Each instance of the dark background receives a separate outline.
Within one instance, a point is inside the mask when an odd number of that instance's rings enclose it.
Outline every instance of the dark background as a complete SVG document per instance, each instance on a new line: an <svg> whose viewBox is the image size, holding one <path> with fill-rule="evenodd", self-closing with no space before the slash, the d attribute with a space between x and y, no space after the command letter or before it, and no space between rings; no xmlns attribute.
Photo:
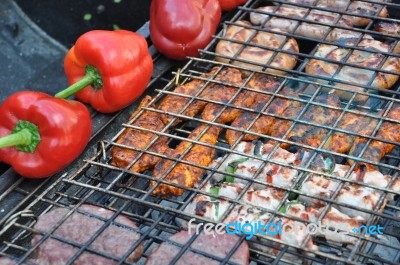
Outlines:
<svg viewBox="0 0 400 265"><path fill-rule="evenodd" d="M117 25L121 29L137 30L141 26L149 19L149 12L150 0L55 0L42 0L38 1L28 0L14 0L28 16L40 27L51 36L63 44L68 47L72 46L77 37L88 30L97 29L113 29L113 25ZM85 20L84 18L85 14L91 14L91 20Z"/></svg>

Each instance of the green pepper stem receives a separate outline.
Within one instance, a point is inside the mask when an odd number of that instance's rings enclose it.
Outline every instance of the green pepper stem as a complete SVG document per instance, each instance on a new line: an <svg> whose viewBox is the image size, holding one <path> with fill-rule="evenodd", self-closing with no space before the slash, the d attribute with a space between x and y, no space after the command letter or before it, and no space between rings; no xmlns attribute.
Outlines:
<svg viewBox="0 0 400 265"><path fill-rule="evenodd" d="M94 67L90 65L89 65L85 67L85 76L77 82L73 84L65 89L59 92L54 96L57 98L62 98L64 99L76 94L77 93L83 89L90 85L96 90L101 88L103 86L103 82L100 74L98 70Z"/></svg>
<svg viewBox="0 0 400 265"><path fill-rule="evenodd" d="M40 137L39 132L37 126L27 121L19 121L14 129L11 134L0 138L0 148L9 147L13 146L18 150L26 152L34 152L36 149L40 141Z"/></svg>
<svg viewBox="0 0 400 265"><path fill-rule="evenodd" d="M20 131L19 132L10 134L6 136L0 138L0 148L9 147L19 145L26 145L30 144L31 140L31 134L28 129L24 129Z"/></svg>

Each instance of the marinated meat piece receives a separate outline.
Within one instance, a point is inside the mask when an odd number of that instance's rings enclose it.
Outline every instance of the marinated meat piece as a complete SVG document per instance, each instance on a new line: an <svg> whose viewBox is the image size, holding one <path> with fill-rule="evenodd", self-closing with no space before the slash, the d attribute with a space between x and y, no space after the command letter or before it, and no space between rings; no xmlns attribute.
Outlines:
<svg viewBox="0 0 400 265"><path fill-rule="evenodd" d="M400 105L396 105L392 107L387 115L387 118L393 119L399 122L384 121L380 127L375 137L386 140L396 142L400 142ZM376 140L372 140L364 152L362 158L369 160L373 162L379 162L385 155L389 153L394 149L396 145ZM368 144L368 138L362 137L357 137L350 151L350 155L357 157L359 157L366 144ZM358 163L361 164L365 164L369 170L374 168L373 165L366 163ZM354 161L349 159L348 162L353 165Z"/></svg>
<svg viewBox="0 0 400 265"><path fill-rule="evenodd" d="M89 205L83 205L78 208L82 213L76 212L72 213L52 234L71 242L82 245L89 241L105 223L105 222L99 218L108 219L114 215L114 212L103 208ZM125 255L132 245L136 243L140 238L140 234L133 231L130 229L138 229L135 223L124 216L117 216L115 220L116 224L108 225L96 238L89 246L90 248L103 253L120 258ZM62 242L54 238L47 238L40 244L36 250L36 263L43 265L50 265L64 264L78 252L79 248L73 246ZM34 227L37 230L44 233L50 232L70 210L66 208L56 208L40 217ZM77 265L105 265L116 264L118 262L90 252L84 251L73 263ZM135 262L140 258L143 252L143 242L127 257L127 262ZM41 239L42 235L35 235L32 241L33 246Z"/></svg>
<svg viewBox="0 0 400 265"><path fill-rule="evenodd" d="M375 128L377 124L378 120L361 114L349 113L348 112L343 115L337 127L337 128L351 132L355 134L362 135L371 135ZM342 153L348 153L357 137L356 135L340 132L333 132L331 136L324 146L324 149L331 150L335 152Z"/></svg>
<svg viewBox="0 0 400 265"><path fill-rule="evenodd" d="M285 134L287 133L292 125L293 122L290 120L276 118L274 122L272 123L270 127L270 131L269 135L278 138L283 139ZM289 119L296 119L299 115L303 109L305 104L299 101L293 100L288 100L290 104L283 112L281 115L282 116ZM275 141L270 141L269 143L273 145L275 145Z"/></svg>
<svg viewBox="0 0 400 265"><path fill-rule="evenodd" d="M218 71L218 67L214 67L209 73L202 74L201 77L205 79L209 79L225 83L226 85L211 81L207 84L202 80L196 79L178 87L173 92L194 97L201 89L202 91L198 97L205 99L218 101L222 95L224 95L225 90L228 89L228 85L237 86L235 87L229 87L229 91L236 91L243 82L240 71L233 68L224 68L212 79L213 75ZM207 103L206 101L198 100L193 101L186 109L182 110L186 104L190 101L191 97L184 97L176 95L167 95L158 106L160 110L171 113L178 113L183 110L183 113L181 114L191 117L195 116L202 111ZM164 123L165 124L169 123L174 116L162 113L161 118ZM176 125L181 120L177 119L174 123Z"/></svg>
<svg viewBox="0 0 400 265"><path fill-rule="evenodd" d="M163 179L172 183L179 184L191 188L197 183L204 171L202 168L182 163L178 163L174 167L175 161L164 159L159 161L153 172L153 176L156 178ZM190 148L189 152L181 159L184 161L195 164L199 166L207 167L211 163L214 156L215 150L214 148L198 144L193 144L187 141L182 141L175 150L171 151L168 155L173 158L178 159L186 150ZM210 145L215 145L217 141L221 128L214 126L207 128L208 125L202 124L190 133L187 139L195 140L205 129L205 132L198 141ZM175 196L179 196L183 194L184 190L167 184L161 184L153 191L153 195L161 194L166 195L171 194ZM156 185L156 182L150 181L151 186ZM172 171L165 176L165 174L173 167Z"/></svg>
<svg viewBox="0 0 400 265"><path fill-rule="evenodd" d="M358 92L370 92L365 88L366 84L378 89L389 89L395 84L399 77L396 73L400 71L400 58L381 54L381 52L390 52L391 45L369 38L363 38L357 45L358 48L369 50L367 51L346 49L332 45L324 44L320 44L314 55L315 57L326 58L335 62L328 62L312 58L307 64L305 69L307 73L314 75L317 77L322 76L348 82L353 84L344 84L339 82L334 84L337 87L342 88L334 90L337 95L342 99L349 100L355 95L355 101L363 103L368 100L369 96ZM395 74L380 73L379 69L392 72ZM325 84L333 82L325 80L318 80L318 82ZM355 66L341 65L346 58L346 62ZM366 67L373 69L373 70L362 69L356 66ZM330 86L322 89L326 91L331 90ZM371 94L376 94L376 91L371 91ZM352 44L349 39L347 44ZM351 52L349 58L346 57Z"/></svg>
<svg viewBox="0 0 400 265"><path fill-rule="evenodd" d="M388 17L388 12L387 7L383 6L386 0L378 0L374 2L383 4L378 4L360 1L346 0L317 0L319 1L311 0L288 0L287 2L297 3L301 4L305 4L309 6L316 6L321 8L325 8L329 10L336 11L341 11L345 12L350 15L343 15L342 17L347 20L351 22L355 26L366 26L371 20L370 18L362 17L363 16L371 16ZM353 16L350 14L361 15L359 16Z"/></svg>
<svg viewBox="0 0 400 265"><path fill-rule="evenodd" d="M342 188L339 193L336 199L337 203L342 203L361 208L361 210L352 209L345 206L337 206L340 211L352 217L356 217L358 216L362 218L367 221L371 215L363 210L378 211L382 210L386 203L383 203L382 209L376 209L379 199L382 194L374 189L353 184L346 183Z"/></svg>
<svg viewBox="0 0 400 265"><path fill-rule="evenodd" d="M167 137L158 137L157 134L147 131L129 128L125 128L122 134L117 139L116 143L132 147L133 148L141 150L145 150L148 145L157 137L157 141L148 148L149 151L163 154L167 149ZM159 157L148 154L143 154L139 151L114 146L111 150L112 160L111 164L121 168L125 168L136 159L138 155L141 155L138 160L130 168L131 171L136 172L142 172L150 168L154 167L156 163L161 159ZM163 131L164 125L161 120L159 113L145 110L133 123L132 125L153 131ZM136 111L131 115L130 120L135 118L143 107L148 106L151 100L151 96L146 96L142 101Z"/></svg>
<svg viewBox="0 0 400 265"><path fill-rule="evenodd" d="M225 86L219 89L215 100L219 103L208 103L205 107L202 114L202 119L209 121L213 121L215 118L217 123L230 123L244 112L240 108L248 108L253 104L254 100L254 92L243 90L237 94L239 88ZM231 108L232 107L225 108L225 105L231 100L231 104L239 108Z"/></svg>
<svg viewBox="0 0 400 265"><path fill-rule="evenodd" d="M288 140L307 145L313 147L319 147L321 143L328 133L328 129L326 129L312 125L303 124L299 123L290 131L287 137ZM341 111L322 106L311 104L307 109L300 119L300 120L311 123L319 125L332 126L339 116ZM340 103L339 98L334 94L323 94L315 98L315 102L334 107L339 107ZM290 144L282 143L281 146L283 148L288 148Z"/></svg>
<svg viewBox="0 0 400 265"><path fill-rule="evenodd" d="M278 29L274 29L274 33L259 31L251 28L252 26L249 21L241 20L235 22L235 25L228 25L225 30L224 38L219 41L215 49L217 55L216 60L226 63L230 63L241 67L248 68L258 71L264 71L270 73L282 75L286 74L285 71L273 69L267 66L270 66L281 69L286 69L291 70L296 66L297 60L297 55L299 48L295 39L293 39L279 33L284 33ZM282 53L270 49L281 49Z"/></svg>
<svg viewBox="0 0 400 265"><path fill-rule="evenodd" d="M201 194L199 194L192 200L184 210L186 213L195 215L217 222L222 222L221 218L226 212L231 204L230 202L222 198L217 198ZM224 182L219 186L212 186L208 184L203 188L203 191L216 195L232 199L236 199L245 186L239 183L228 183ZM183 227L188 227L185 223Z"/></svg>
<svg viewBox="0 0 400 265"><path fill-rule="evenodd" d="M396 36L400 36L400 25L399 23L389 22L379 21L381 22L376 23L374 27L375 31L386 34L390 34Z"/></svg>
<svg viewBox="0 0 400 265"><path fill-rule="evenodd" d="M274 78L268 75L262 74L255 74L249 81L247 85L250 88L264 92L269 92L273 93L279 86L279 82ZM248 128L252 121L257 118L258 113L248 112L245 111L232 122L231 126L235 127L235 128L244 130ZM255 101L248 107L258 112L262 111L269 100L270 100L271 96L263 93L251 92L251 96ZM238 131L234 130L227 130L226 134L226 138L230 146L232 146L240 136L242 133ZM263 128L256 123L252 128L256 129L255 133L256 132L260 133L264 133ZM248 140L256 139L257 137L250 135L245 135L243 139Z"/></svg>
<svg viewBox="0 0 400 265"><path fill-rule="evenodd" d="M329 27L330 25L335 26L335 25L352 28L353 24L348 20L343 18L337 13L318 10L314 10L309 11L309 9L295 6L283 5L276 10L276 6L266 6L256 9L259 11L272 13L272 16L256 12L252 12L249 17L253 25L261 25L266 28L274 30L275 28L288 33L293 33L300 36L303 36L317 40L321 40L328 33L326 40L331 42L346 38L360 38L361 33L350 30ZM301 22L298 20L292 20L287 18L301 19L305 19L311 22ZM274 17L273 14L277 14L284 15L289 18ZM324 23L325 25L314 24L313 22Z"/></svg>
<svg viewBox="0 0 400 265"><path fill-rule="evenodd" d="M256 190L250 189L243 195L242 200L252 206L261 207L267 209L273 210L277 210L280 203L283 199L286 193L286 191L279 189L278 189L271 187L264 187L266 188L260 190Z"/></svg>
<svg viewBox="0 0 400 265"><path fill-rule="evenodd" d="M292 244L299 247L303 245L308 235L307 226L301 225L302 223L289 218L283 217L277 217L274 223L282 222L282 227L286 226L281 232L279 236L282 241ZM279 211L287 214L287 215L296 217L308 220L308 211L306 211L305 206L299 203L289 202ZM306 242L306 248L312 251L316 251L319 250L318 246L314 244L311 238Z"/></svg>
<svg viewBox="0 0 400 265"><path fill-rule="evenodd" d="M297 164L298 162L299 155L291 153L283 149L279 148L272 153L274 146L260 142L255 145L249 142L242 142L234 150L257 157L255 158L250 158L246 156L232 153L228 155L228 156L219 167L219 171L228 172L228 168L235 164L233 172L236 175L243 177L243 178L236 177L232 178L235 183L239 183L248 184L246 178L251 179L255 178L266 183L272 183L284 187L290 187L298 173L297 170L285 166L281 166L276 164L263 162L264 160L286 164ZM226 178L226 174L214 173L213 178L217 181L221 181ZM262 189L266 186L254 183L253 185L255 189ZM214 161L209 167L215 167L222 157ZM259 175L255 175L257 171L260 171Z"/></svg>
<svg viewBox="0 0 400 265"><path fill-rule="evenodd" d="M223 259L229 254L239 240L239 237L234 235L213 233L215 234L207 235L204 233L200 233L190 246L174 264L179 265L199 265L208 264L212 265L216 264L220 264ZM164 241L158 248L154 250L148 258L145 264L149 265L170 264L172 261L178 254L181 249L182 248ZM229 264L233 263L240 265L245 265L249 264L249 249L246 241L243 241L230 258L229 260ZM194 230L190 235L187 231L182 231L175 234L170 237L169 240L183 246L187 242L194 236ZM206 253L207 256L189 250L193 249L199 252Z"/></svg>

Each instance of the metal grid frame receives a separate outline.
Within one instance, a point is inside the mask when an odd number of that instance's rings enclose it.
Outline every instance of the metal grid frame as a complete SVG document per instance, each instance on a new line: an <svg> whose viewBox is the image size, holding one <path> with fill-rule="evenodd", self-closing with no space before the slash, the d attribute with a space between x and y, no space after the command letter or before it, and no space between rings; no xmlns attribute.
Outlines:
<svg viewBox="0 0 400 265"><path fill-rule="evenodd" d="M149 172L136 173L110 165L109 152L113 145L142 152L131 164L132 165L144 154L150 154L167 159L172 158L147 150L157 137L143 150L136 150L131 147L117 144L116 140L124 129L121 129L110 142L100 142L98 152L76 172L68 176L64 176L43 191L38 190L34 191L35 199L18 215L11 217L0 232L0 236L6 236L7 240L0 247L1 252L7 254L18 253L22 258L20 263L35 251L35 246L29 246L29 234L38 232L33 227L36 215L42 215L53 207L65 207L74 212L83 203L98 205L116 211L113 218L109 219L92 239L84 245L77 245L60 238L56 240L79 247L81 251L69 261L70 265L82 251L88 251L114 260L119 264L126 264L125 259L129 254L118 258L99 252L88 247L107 225L114 223L119 213L129 217L139 225L140 240L129 249L133 251L141 242L145 242L145 251L141 261L145 261L154 245L168 241L168 236L181 229L175 223L175 217L186 219L195 218L199 221L213 222L184 212L185 208L197 194L203 194L213 197L219 198L200 189L210 180L212 174L208 174L197 187L191 188L169 183L187 191L183 196L176 198L153 197L150 193L157 187L147 188L149 179L159 183L169 184L163 179L154 179ZM372 136L384 121L399 122L385 117L393 104L398 103L399 87L398 82L393 90L385 91L386 95L372 95L382 102L376 107L384 111L383 116L373 113L364 113L369 109L368 105L359 107L363 112L354 109L353 103L355 96L338 108L312 101L321 93L322 86L328 87L332 86L301 78L308 75L303 72L307 60L313 57L317 44L310 54L298 53L299 63L297 69L286 71L296 76L276 76L282 79L280 87L273 93L256 91L271 96L264 111L276 97L303 102L304 106L298 117L293 119L271 113L265 115L292 121L291 130L298 124L304 124L328 130L328 134L317 149L283 139L262 135L257 136L313 150L319 153L329 154L361 162L371 162L361 158L335 153L321 148L333 132L342 132L352 135L358 134L336 128L345 113L358 113L379 120ZM399 221L400 203L386 205L385 211L381 213L377 210L384 204L384 198L388 193L399 194L387 188L380 188L346 179L354 169L353 164L345 179L310 169L311 158L306 166L287 166L299 171L299 175L291 188L285 188L236 175L233 177L246 179L248 183L237 199L223 199L232 202L231 210L235 204L244 204L240 199L251 184L256 183L285 190L286 194L280 205L281 207L291 192L325 201L327 205L319 218L322 219L332 204L371 213L367 226L374 223L377 219L386 224ZM217 73L209 78L200 77L200 74L210 70L211 66L224 67L243 68L216 62L210 58L215 57L214 48L217 41L223 39L222 30L202 53L202 59L192 58L177 75L177 79L165 84L166 80L161 78L155 81L153 86L163 86L163 90L159 90L151 102L158 102L167 94L190 98L189 101L179 114L167 113L174 119L160 132L151 132L161 136L168 136L171 145L181 141L189 141L192 145L177 159L171 159L178 163L188 163L181 159L195 143L216 149L219 155L226 153L235 153L254 158L253 156L232 150L241 141L242 135L230 149L222 138L216 147L198 141L202 134L192 141L185 138L198 123L230 129L238 130L228 125L203 120L197 117L189 117L182 114L185 108L197 99L208 83L224 83L214 80ZM398 250L392 261L384 260L388 264L398 264L400 253L400 246L393 246L378 239L363 236L357 236L357 243L351 248L345 245L337 245L318 240L318 244L324 245L330 250L313 252L318 256L314 257L295 251L303 248L272 238L267 239L272 243L281 243L283 247L278 248L279 254L273 255L251 248L252 260L256 262L277 264L281 262L296 264L294 261L285 259L284 253L289 253L297 256L302 260L314 261L318 263L341 262L352 264L370 261L383 261L372 255L373 248L380 246ZM362 208L336 202L335 199L344 183L356 183L362 186L370 187L383 192L375 211L367 211ZM311 196L294 189L303 178L308 173L318 174L341 183L330 199ZM340 116L332 126L326 126L300 120L303 114L312 105L340 111ZM318 86L312 94L303 94L303 98L281 95L280 90L289 80ZM194 79L206 81L194 98L173 92L176 80L181 84ZM371 163L392 176L392 183L399 173L400 157L394 154L389 157L390 162ZM256 7L260 6L262 1L249 1L236 15L227 25L235 25L235 21L243 18ZM147 130L131 125L144 111L163 112L155 108L147 106L143 108L133 120L123 124L123 128ZM238 91L235 96L245 90L257 91L247 87L247 83L253 74L262 72L251 70L251 74L241 86L236 87ZM200 99L209 103L218 104L224 107L220 114L228 107L235 108L233 98L226 104L212 100ZM305 220L287 216L275 210L263 209L275 216L281 216L305 223ZM197 236L193 236L189 242L181 247L182 249L174 261L187 249L197 252L189 247ZM366 34L371 33L372 21L366 28L356 30ZM180 126L171 126L176 119L183 119L188 121ZM225 265L236 249L232 249L227 257L219 261ZM262 162L286 166L287 165L267 159ZM136 181L130 186L123 184L133 177ZM254 112L260 117L261 113L248 108L242 108L243 111ZM258 31L273 32L259 27L249 27ZM377 137L364 135L369 141L378 140ZM341 63L337 71L344 66L355 66L347 63ZM312 41L306 37L296 36L296 39ZM258 135L248 130L239 130L243 133ZM353 48L346 58L349 58L354 50L364 50L359 48ZM327 33L319 43L332 44L325 41ZM41 241L48 237L56 237L51 233L45 235ZM279 52L286 52L282 49L283 43L279 49L270 49ZM384 21L397 21L389 18L378 18ZM388 7L400 7L400 5L389 3ZM211 172L227 174L214 168ZM281 34L287 37L293 37L293 33ZM285 1L271 1L280 5ZM383 141L399 146L397 142ZM375 36L388 36L373 32ZM290 4L295 6L308 7L300 4ZM345 45L335 43L335 46L346 47ZM391 50L387 55L396 56ZM400 236L390 232L388 236ZM330 60L317 57L324 62ZM342 15L347 13L337 11ZM202 169L210 170L207 166ZM272 153L278 149L277 145ZM290 18L299 21L305 20Z"/></svg>

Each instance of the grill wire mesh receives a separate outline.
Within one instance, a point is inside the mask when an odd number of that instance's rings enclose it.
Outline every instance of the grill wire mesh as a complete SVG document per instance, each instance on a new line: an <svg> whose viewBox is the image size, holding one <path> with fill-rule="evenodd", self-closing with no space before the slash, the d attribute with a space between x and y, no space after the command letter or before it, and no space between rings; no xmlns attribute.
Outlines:
<svg viewBox="0 0 400 265"><path fill-rule="evenodd" d="M356 240L354 245L329 242L320 237L313 237L314 244L319 246L319 250L307 250L304 244L296 245L271 237L256 236L249 241L251 262L262 264L297 264L301 263L326 264L400 264L399 226L400 208L399 192L388 188L399 176L399 144L391 141L379 139L375 136L382 123L389 121L399 124L396 120L386 117L392 108L399 103L399 81L389 90L376 89L371 84L376 75L364 86L370 90L358 94L370 96L363 105L356 102L357 94L353 93L349 100L342 100L339 107L315 101L316 97L325 93L326 88L342 90L337 84L353 84L335 79L305 73L306 64L314 58L320 43L349 48L346 43L326 41L329 32L320 38L314 39L294 34L296 28L287 33L279 33L287 39L294 36L300 47L300 52L288 52L281 46L269 50L298 56L294 70L286 70L287 75L271 74L280 84L274 92L258 92L270 96L264 110L277 98L300 102L303 106L299 114L293 118L236 106L233 98L227 102L199 97L209 84L228 85L237 89L236 96L246 91L256 91L248 86L251 78L267 69L282 70L267 64L250 63L261 67L258 71L248 67L234 66L231 62L246 61L236 57L227 57L229 63L216 62L215 47L220 40L228 40L224 35L227 25L238 25L238 20L248 20L251 12L267 13L255 10L261 6L274 5L277 11L287 1L248 1L230 21L226 21L223 27L206 49L202 50L200 58L193 58L178 71L163 76L152 82L151 87L156 88L151 102L157 106L168 95L177 95L188 102L179 113L165 112L150 104L140 109L130 121L122 125L112 140L99 142L98 152L77 171L61 178L46 188L35 191L35 197L29 204L21 208L19 214L10 217L2 225L0 250L3 255L19 257L18 263L25 263L34 254L38 246L49 236L79 249L67 264L72 264L85 251L114 260L116 264L129 264L126 257L143 242L144 253L138 263L144 263L153 250L163 242L175 243L168 241L169 236L181 230L181 221L196 218L197 222L215 222L184 211L198 194L213 196L202 189L217 173L228 174L217 167L200 166L196 163L187 162L182 159L196 144L216 149L216 157L222 157L218 164L222 164L227 154L245 154L234 150L239 144L245 133L261 137L264 142L271 140L281 143L287 143L296 149L305 149L312 153L311 157L305 164L289 166L271 158L263 159L264 166L267 162L297 170L298 174L292 186L287 188L236 175L235 178L243 178L247 183L236 199L224 199L230 202L230 211L237 205L245 205L241 198L254 182L287 191L277 209L281 208L291 193L317 199L326 203L318 220L323 219L331 205L339 206L370 213L366 225L378 224L384 227L384 236L355 235ZM40 232L33 228L37 218L56 207L68 208L72 214L83 204L93 204L116 212L87 243L80 245L59 237L53 233L62 222L51 228L49 233L42 233L42 240L35 245L31 245L32 235ZM378 140L396 145L395 150L378 162L369 161L361 157L355 157L326 150L323 147L333 133L340 132L357 136L354 132L337 128L346 113L355 113L377 120L373 135L364 135L369 141ZM300 124L326 129L326 134L320 145L315 147L290 141L284 138L277 138L252 132L248 129L241 129L216 121L227 107L253 113L257 118L265 115L292 122L288 132ZM168 170L161 179L153 178L151 169L140 173L128 169L146 153L179 163L184 163L205 169L200 182L195 188L169 182L165 177L173 167ZM378 187L346 178L353 172L357 163L353 164L344 178L321 172L317 172L310 166L318 154L335 157L336 163L345 164L350 159L360 162L368 162L376 167L379 171L392 177L388 187ZM90 247L91 242L109 225L120 225L116 219L120 215L127 216L139 226L134 231L140 234L140 239L130 247L128 253L121 257L116 257ZM393 17L400 8L400 4L372 1L364 2L378 4L380 9L372 14L364 14L359 16L371 19L366 26L353 29L361 34L344 61L340 62L336 74L345 66L358 67L346 61L355 50L370 51L356 46L363 40L361 36L368 34L391 45L390 51L379 54L399 57L394 51L399 37L374 31L373 26L377 21L396 22L396 19L376 17L385 6ZM339 191L347 183L354 183L380 191L380 197L374 209L369 211L362 207L336 202ZM309 195L296 188L312 173L325 176L328 180L335 180L341 183L330 198ZM126 127L158 135L143 149L137 149L116 142ZM173 119L160 131L152 131L133 125L144 111L169 115ZM302 115L313 105L337 111L340 115L334 123L326 125L302 120ZM221 110L214 120L205 120L199 115L191 117L184 114L185 109L198 100L220 106ZM192 143L181 155L174 158L165 154L152 151L149 147L164 135L168 138L168 146L174 148L184 141ZM111 150L116 146L140 152L138 156L124 169L111 165ZM228 67L243 70L247 73L241 86L229 84L217 80L216 75ZM177 197L171 196L167 197L151 195L160 184L172 185L185 190L184 195ZM194 80L201 80L202 84L194 97L174 92L176 87ZM212 125L222 128L216 146L199 141ZM212 255L192 248L190 244L196 238L194 234L192 240L183 245L177 245L181 250L174 260L175 263L186 250L206 256ZM241 136L230 148L224 136L227 129L243 132ZM305 223L309 221L287 215L276 210L262 209L274 216L281 216ZM238 244L222 259L213 258L225 265L246 236L242 235ZM272 28L250 25L244 27L259 32L274 32ZM202 124L206 126L199 136L188 139L191 132ZM282 94L284 86L294 88L298 96ZM339 16L337 21L349 12L334 10ZM313 4L303 4L289 3L296 7L309 7ZM268 17L286 17L273 11ZM258 44L236 41L247 46L262 46ZM385 199L388 194L394 195L394 199L385 203ZM217 69L214 74L204 77L202 73L208 73L213 69ZM307 18L290 18L295 21L304 22ZM318 10L332 11L327 8L312 6ZM251 154L244 155L253 159L261 159ZM399 74L395 72L381 70L387 74ZM371 70L367 65L358 69ZM317 58L332 63L332 59ZM312 22L320 26L324 23ZM338 29L346 27L334 25ZM272 153L278 149L277 143ZM323 79L331 82L324 84ZM266 247L275 251L266 251ZM156 185L149 185L152 180ZM227 210L222 219L228 215Z"/></svg>

